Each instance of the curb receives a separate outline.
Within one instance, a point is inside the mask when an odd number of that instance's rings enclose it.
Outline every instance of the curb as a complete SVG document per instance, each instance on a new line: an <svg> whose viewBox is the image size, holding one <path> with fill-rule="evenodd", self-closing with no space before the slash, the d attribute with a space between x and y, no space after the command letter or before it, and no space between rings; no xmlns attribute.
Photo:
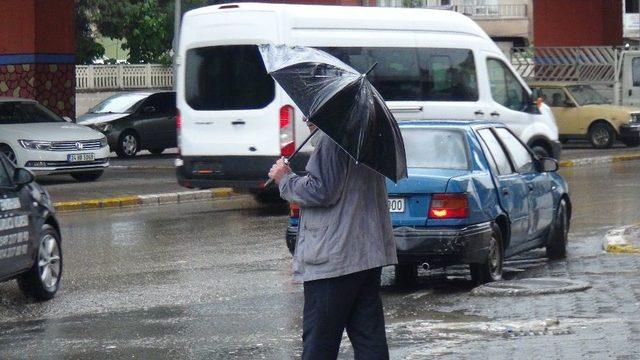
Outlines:
<svg viewBox="0 0 640 360"><path fill-rule="evenodd" d="M199 201L232 197L237 194L230 188L216 188L209 190L202 190L157 194L141 195L95 199L77 201L61 202L55 202L53 205L58 212L65 212L104 209L124 208L129 207L170 204Z"/></svg>
<svg viewBox="0 0 640 360"><path fill-rule="evenodd" d="M612 156L605 156L597 157L585 158L570 160L564 160L559 162L559 167L572 167L599 164L618 162L626 161L639 160L640 158L640 153L633 153L631 154L620 155Z"/></svg>
<svg viewBox="0 0 640 360"><path fill-rule="evenodd" d="M640 253L640 224L634 224L636 225L627 226L611 230L605 236L603 244L603 247L606 252L615 253Z"/></svg>

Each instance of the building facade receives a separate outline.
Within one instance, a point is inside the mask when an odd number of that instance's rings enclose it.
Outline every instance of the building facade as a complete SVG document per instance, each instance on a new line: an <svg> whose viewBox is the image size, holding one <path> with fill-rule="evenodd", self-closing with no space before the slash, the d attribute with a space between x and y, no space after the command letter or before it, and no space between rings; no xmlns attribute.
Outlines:
<svg viewBox="0 0 640 360"><path fill-rule="evenodd" d="M74 0L12 0L10 1L0 1L0 96L19 97L36 99L60 115L75 117L75 51Z"/></svg>

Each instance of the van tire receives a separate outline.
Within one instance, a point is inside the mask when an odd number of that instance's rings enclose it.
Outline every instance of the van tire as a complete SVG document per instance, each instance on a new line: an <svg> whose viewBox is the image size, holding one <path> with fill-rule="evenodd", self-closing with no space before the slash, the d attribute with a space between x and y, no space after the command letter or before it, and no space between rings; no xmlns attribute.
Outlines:
<svg viewBox="0 0 640 360"><path fill-rule="evenodd" d="M504 242L502 238L502 234L500 229L497 225L492 223L491 226L491 233L490 248L486 260L482 263L470 264L470 271L472 280L478 284L482 284L494 281L498 281L502 279L502 275L504 258Z"/></svg>
<svg viewBox="0 0 640 360"><path fill-rule="evenodd" d="M537 156L540 158L545 157L551 157L551 156L545 147L544 147L540 145L535 145L531 147L532 152Z"/></svg>
<svg viewBox="0 0 640 360"><path fill-rule="evenodd" d="M590 126L588 133L588 138L590 142L594 148L603 149L612 147L615 141L615 132L612 126L608 123L604 121L597 121Z"/></svg>
<svg viewBox="0 0 640 360"><path fill-rule="evenodd" d="M126 159L135 157L137 153L140 149L140 141L139 137L135 132L131 130L127 130L121 134L118 140L115 151L118 157L122 159Z"/></svg>

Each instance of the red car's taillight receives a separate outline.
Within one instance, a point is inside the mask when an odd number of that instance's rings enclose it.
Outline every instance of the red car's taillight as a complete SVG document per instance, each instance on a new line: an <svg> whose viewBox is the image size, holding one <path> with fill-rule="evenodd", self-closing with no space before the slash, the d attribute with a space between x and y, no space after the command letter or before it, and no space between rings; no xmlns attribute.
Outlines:
<svg viewBox="0 0 640 360"><path fill-rule="evenodd" d="M280 108L279 118L280 122L280 140L281 156L288 156L292 155L295 150L295 140L294 117L294 108L290 105L285 105Z"/></svg>
<svg viewBox="0 0 640 360"><path fill-rule="evenodd" d="M299 218L300 210L298 205L294 203L290 203L290 217L293 218Z"/></svg>
<svg viewBox="0 0 640 360"><path fill-rule="evenodd" d="M443 194L432 194L430 206L428 213L428 218L435 219L449 219L468 218L468 200L466 194L441 193Z"/></svg>

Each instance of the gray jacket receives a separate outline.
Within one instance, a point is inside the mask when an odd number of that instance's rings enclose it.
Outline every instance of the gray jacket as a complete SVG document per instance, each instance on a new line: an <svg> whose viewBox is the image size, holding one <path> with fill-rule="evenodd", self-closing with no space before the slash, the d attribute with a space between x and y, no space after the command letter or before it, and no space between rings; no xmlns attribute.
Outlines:
<svg viewBox="0 0 640 360"><path fill-rule="evenodd" d="M306 167L308 174L303 177L293 174L283 177L279 185L281 197L300 206L301 216L293 265L294 281L301 282L340 276L369 269L397 263L396 249L391 224L384 177L376 172L361 164L357 164L332 140L324 134L318 133L319 139Z"/></svg>

